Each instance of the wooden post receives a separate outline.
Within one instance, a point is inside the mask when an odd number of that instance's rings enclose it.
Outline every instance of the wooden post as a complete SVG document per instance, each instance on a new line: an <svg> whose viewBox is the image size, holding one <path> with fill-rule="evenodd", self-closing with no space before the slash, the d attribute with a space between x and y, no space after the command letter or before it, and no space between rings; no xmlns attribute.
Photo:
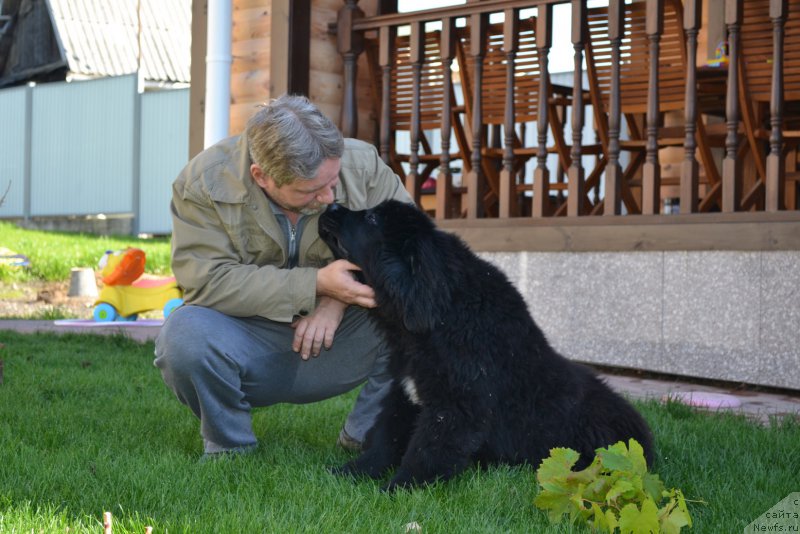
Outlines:
<svg viewBox="0 0 800 534"><path fill-rule="evenodd" d="M621 111L620 78L621 46L624 35L624 0L609 0L609 36L612 57L611 66L611 80L608 131L609 136L608 147L608 161L606 167L604 214L608 216L620 215L621 211L622 182L623 178L621 166L619 162L620 149Z"/></svg>
<svg viewBox="0 0 800 534"><path fill-rule="evenodd" d="M384 26L379 29L379 65L382 71L382 91L380 129L380 151L382 159L385 163L389 164L390 160L391 140L393 133L391 125L391 100L392 96L391 85L392 87L391 79L394 62L396 29L394 27Z"/></svg>
<svg viewBox="0 0 800 534"><path fill-rule="evenodd" d="M552 4L539 5L536 30L536 39L540 73L538 113L537 122L537 166L534 173L532 217L543 217L548 214L549 202L549 186L550 180L549 171L546 165L547 159L547 145L549 117L549 107L548 102L551 90L549 76L548 54L552 44Z"/></svg>
<svg viewBox="0 0 800 534"><path fill-rule="evenodd" d="M695 136L697 125L697 66L696 62L697 48L697 38L701 23L702 0L684 0L684 16L683 25L687 38L685 105L685 125L684 158L681 169L680 190L680 213L692 213L697 210L698 196L698 164L695 156L697 144Z"/></svg>
<svg viewBox="0 0 800 534"><path fill-rule="evenodd" d="M741 188L739 177L739 166L736 160L738 145L738 138L737 131L739 120L739 70L740 54L739 47L741 18L742 14L742 0L726 0L725 7L725 21L728 31L729 58L726 103L726 119L727 131L725 143L726 153L723 161L722 194L722 212L733 212L737 210L740 204Z"/></svg>
<svg viewBox="0 0 800 534"><path fill-rule="evenodd" d="M473 137L472 141L471 170L466 174L467 196L467 218L474 219L482 216L484 208L483 201L485 185L482 168L483 123L482 116L482 85L483 79L482 75L486 29L486 16L482 14L473 14L470 20L470 53L474 67L473 74L473 92L472 131Z"/></svg>
<svg viewBox="0 0 800 534"><path fill-rule="evenodd" d="M450 141L452 126L452 97L453 93L452 84L452 64L455 54L455 19L446 16L442 21L442 30L440 47L441 51L443 82L443 107L441 119L441 151L439 172L436 183L436 201L435 218L440 220L449 217L452 207L452 176L450 170Z"/></svg>
<svg viewBox="0 0 800 534"><path fill-rule="evenodd" d="M659 213L661 176L661 171L658 153L658 139L660 114L658 65L660 52L660 40L663 33L663 0L647 0L646 9L646 31L649 42L649 81L646 126L647 137L645 162L643 166L642 209L642 214L654 214Z"/></svg>
<svg viewBox="0 0 800 534"><path fill-rule="evenodd" d="M271 9L269 37L269 49L285 51L281 54L272 54L269 63L269 90L271 96L277 96L285 93L309 95L310 54L309 49L311 26L311 0L271 0ZM238 5L240 9L244 6Z"/></svg>
<svg viewBox="0 0 800 534"><path fill-rule="evenodd" d="M506 92L504 126L504 148L503 165L499 178L499 218L507 218L513 215L513 211L516 206L516 174L514 170L515 116L515 60L518 47L519 22L518 17L518 10L511 8L504 11L504 33L503 50L506 56Z"/></svg>
<svg viewBox="0 0 800 534"><path fill-rule="evenodd" d="M207 2L195 0L192 2L191 37L191 53L190 74L191 78L189 102L189 146L188 161L204 149L205 109L206 75L207 35Z"/></svg>
<svg viewBox="0 0 800 534"><path fill-rule="evenodd" d="M358 0L345 0L345 6L338 12L337 25L337 48L343 58L344 68L344 93L341 122L341 129L344 137L356 137L358 124L356 94L357 66L358 55L363 51L363 34L353 31L353 23L364 16L363 12L358 6Z"/></svg>
<svg viewBox="0 0 800 534"><path fill-rule="evenodd" d="M783 138L782 128L784 97L783 91L784 27L788 11L788 0L770 0L770 16L773 26L773 63L770 105L770 122L771 126L770 143L770 151L767 157L765 193L765 211L772 212L783 209L785 181L785 168L783 164L782 152Z"/></svg>
<svg viewBox="0 0 800 534"><path fill-rule="evenodd" d="M584 169L582 163L582 131L584 123L584 114L582 76L583 51L588 33L587 26L586 2L582 0L572 0L572 40L574 51L574 67L572 113L572 138L571 163L568 173L568 187L567 216L579 216L583 210L585 191Z"/></svg>
<svg viewBox="0 0 800 534"><path fill-rule="evenodd" d="M409 171L406 176L405 183L406 188L418 206L421 200L421 185L418 179L419 155L419 147L421 131L420 122L420 108L422 67L425 59L425 39L423 23L416 21L411 23L409 45L409 57L412 73L412 95L410 125L410 144Z"/></svg>

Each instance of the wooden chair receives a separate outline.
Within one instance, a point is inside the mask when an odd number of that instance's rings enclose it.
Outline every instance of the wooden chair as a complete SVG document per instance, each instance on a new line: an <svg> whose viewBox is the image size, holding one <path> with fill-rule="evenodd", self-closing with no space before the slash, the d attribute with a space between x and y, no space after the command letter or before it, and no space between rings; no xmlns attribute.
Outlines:
<svg viewBox="0 0 800 534"><path fill-rule="evenodd" d="M437 217L448 217L458 213L458 191L451 193L449 186L447 194L453 196L441 210L422 197L423 193L433 194L432 190L422 191L423 184L431 178L437 178L435 171L445 169L443 179L450 180L449 172L451 163L459 162L469 170L469 152L461 120L464 108L458 104L449 70L454 52L447 58L442 55L442 31L425 31L422 24L414 23L408 35L396 35L391 28L382 28L378 40L367 41L366 48L371 78L375 84L373 88L375 113L379 120L379 144L382 157L405 182L407 188L418 203L430 211L435 211ZM438 144L431 142L433 131L440 132L447 123L456 141L455 151L450 151L450 135L445 135ZM405 151L398 147L398 134L402 132L407 132L409 150Z"/></svg>
<svg viewBox="0 0 800 534"><path fill-rule="evenodd" d="M634 195L634 191L643 187L640 176L647 156L646 117L650 92L651 43L646 22L647 8L650 2L635 2L623 5L623 19L624 35L620 48L620 109L628 129L627 136L619 138L619 149L630 153L631 159L622 177L622 199L629 213L642 213L642 194ZM686 37L683 25L683 8L680 0L664 0L663 27L659 42L658 71L658 104L657 111L660 116L656 139L658 149L683 146L685 139L683 127L663 127L663 113L685 110L687 58ZM612 45L609 33L609 19L611 15L607 6L587 9L589 36L586 57L592 107L602 146L609 147L609 115L612 80ZM711 150L711 146L722 146L723 130L711 132L698 112L696 124L696 141L699 160L705 175L703 180L710 185L720 183L721 177ZM705 100L724 101L724 94L712 95L705 94L700 103L702 113ZM660 186L678 185L676 180L661 179L659 170ZM703 205L710 209L711 205L707 203Z"/></svg>
<svg viewBox="0 0 800 534"><path fill-rule="evenodd" d="M547 142L542 138L548 134L552 141L546 147L547 154L557 154L559 170L543 191L553 190L561 194L568 188L563 176L571 165L570 146L565 140L564 133L566 110L571 104L571 87L553 88L550 83L546 63L540 55L540 50L550 50L549 38L542 42L537 40L537 17L513 20L514 27L508 28L509 20L496 24L486 24L480 49L473 49L474 32L469 28L460 35L457 52L465 98L466 124L470 135L474 137L476 125L480 124L481 168L486 185L482 200L485 213L505 215L531 215L532 202L525 192L533 189L532 181L526 178L526 164L538 155L539 147L536 143L526 143L527 131L538 132L539 143ZM475 83L480 85L480 117L476 123ZM509 117L508 108L509 85L513 85L513 117ZM476 81L475 56L481 57L480 79ZM539 115L545 107L547 112L546 127L539 124ZM511 176L509 186L503 183L502 175L504 167ZM550 205L547 213L536 215L554 215L559 205ZM506 10L505 18L516 17L516 11ZM476 142L472 142L474 169L476 159L474 153ZM592 146L586 145L583 153L591 153ZM514 35L515 41L511 42L508 35ZM597 145L594 154L601 153Z"/></svg>
<svg viewBox="0 0 800 534"><path fill-rule="evenodd" d="M768 178L767 162L770 152L774 154L779 175L775 184L771 209L798 209L798 145L800 141L800 0L790 0L784 4L789 9L775 14L783 21L783 27L780 52L774 49L775 26L771 17L770 0L746 0L743 4L740 40L739 71L739 90L741 113L747 148L752 157L755 172L752 180L745 180L740 210L764 209L767 202L766 185ZM771 103L776 95L773 86L773 71L780 53L782 103ZM788 173L783 167L788 164Z"/></svg>

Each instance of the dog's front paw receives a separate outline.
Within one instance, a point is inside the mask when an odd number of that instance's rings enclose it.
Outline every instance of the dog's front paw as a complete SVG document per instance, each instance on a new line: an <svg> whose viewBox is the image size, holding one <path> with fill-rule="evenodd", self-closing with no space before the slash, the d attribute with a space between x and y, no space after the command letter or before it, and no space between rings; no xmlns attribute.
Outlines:
<svg viewBox="0 0 800 534"><path fill-rule="evenodd" d="M387 493L394 493L399 490L411 490L416 486L411 482L397 482L393 479L381 487L380 490Z"/></svg>
<svg viewBox="0 0 800 534"><path fill-rule="evenodd" d="M381 477L385 471L381 469L364 462L360 462L357 460L353 460L342 465L342 466L329 468L330 472L338 476L357 478L369 477L367 478L377 479Z"/></svg>
<svg viewBox="0 0 800 534"><path fill-rule="evenodd" d="M409 473L400 467L388 483L381 487L381 490L390 493L400 490L411 490L419 485Z"/></svg>
<svg viewBox="0 0 800 534"><path fill-rule="evenodd" d="M338 476L356 478L364 476L364 473L356 466L354 461L352 461L339 466L333 466L328 469L331 473Z"/></svg>

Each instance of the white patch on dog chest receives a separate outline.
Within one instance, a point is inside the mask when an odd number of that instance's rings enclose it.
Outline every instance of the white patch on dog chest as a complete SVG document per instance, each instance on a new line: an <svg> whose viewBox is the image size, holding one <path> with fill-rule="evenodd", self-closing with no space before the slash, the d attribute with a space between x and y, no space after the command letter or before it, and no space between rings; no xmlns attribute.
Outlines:
<svg viewBox="0 0 800 534"><path fill-rule="evenodd" d="M418 405L422 405L421 399L419 398L416 386L412 378L410 377L405 377L402 381L402 386L407 396L412 403Z"/></svg>

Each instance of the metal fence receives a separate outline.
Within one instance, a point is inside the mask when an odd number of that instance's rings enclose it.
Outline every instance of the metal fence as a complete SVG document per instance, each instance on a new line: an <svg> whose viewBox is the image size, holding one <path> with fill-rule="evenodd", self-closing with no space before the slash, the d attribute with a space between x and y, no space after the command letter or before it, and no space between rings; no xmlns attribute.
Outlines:
<svg viewBox="0 0 800 534"><path fill-rule="evenodd" d="M45 84L0 90L0 194L8 188L6 199L0 210L0 218L52 217L105 214L132 214L134 233L166 234L171 232L171 222L168 210L172 181L188 159L189 89L138 93L136 74L90 81Z"/></svg>

